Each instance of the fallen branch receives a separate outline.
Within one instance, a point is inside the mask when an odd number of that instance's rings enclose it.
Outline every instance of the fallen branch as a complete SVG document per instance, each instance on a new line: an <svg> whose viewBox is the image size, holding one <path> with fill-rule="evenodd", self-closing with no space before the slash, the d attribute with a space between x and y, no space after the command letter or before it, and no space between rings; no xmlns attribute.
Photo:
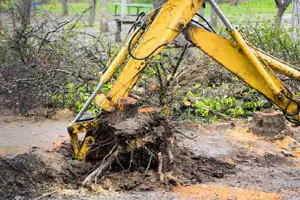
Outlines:
<svg viewBox="0 0 300 200"><path fill-rule="evenodd" d="M150 156L149 161L147 167L145 171L145 173L146 175L150 167L152 160L153 154L154 153L150 152Z"/></svg>
<svg viewBox="0 0 300 200"><path fill-rule="evenodd" d="M115 145L110 151L103 159L102 162L99 167L94 170L93 172L88 175L82 183L82 185L86 185L93 181L94 179L96 183L97 181L97 177L101 175L112 163L116 158L116 149L117 145Z"/></svg>
<svg viewBox="0 0 300 200"><path fill-rule="evenodd" d="M169 160L171 164L174 163L174 155L171 149L171 148L168 147L167 150L168 155L169 159Z"/></svg>

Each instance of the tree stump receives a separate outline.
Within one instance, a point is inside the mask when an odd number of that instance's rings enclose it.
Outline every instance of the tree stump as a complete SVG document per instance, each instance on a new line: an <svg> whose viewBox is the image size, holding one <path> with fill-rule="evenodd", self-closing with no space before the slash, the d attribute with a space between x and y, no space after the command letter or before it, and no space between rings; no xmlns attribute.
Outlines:
<svg viewBox="0 0 300 200"><path fill-rule="evenodd" d="M269 109L271 110L266 110L262 112L258 112L254 113L252 123L253 128L253 132L257 135L262 136L269 138L272 138L276 136L281 133L285 128L286 127L285 123L285 119L283 113L273 110Z"/></svg>
<svg viewBox="0 0 300 200"><path fill-rule="evenodd" d="M118 104L119 111L122 111L118 113L122 115L122 118L130 118L135 117L138 113L138 107L137 100L133 98L129 97L123 97L119 99Z"/></svg>

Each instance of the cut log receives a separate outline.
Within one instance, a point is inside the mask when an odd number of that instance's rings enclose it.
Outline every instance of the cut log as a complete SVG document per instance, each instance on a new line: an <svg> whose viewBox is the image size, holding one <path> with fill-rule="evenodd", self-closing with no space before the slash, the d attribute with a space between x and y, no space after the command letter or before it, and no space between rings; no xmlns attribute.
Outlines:
<svg viewBox="0 0 300 200"><path fill-rule="evenodd" d="M270 138L277 136L277 135L282 133L282 132L285 128L286 124L285 123L285 119L283 113L275 111L275 110L270 109L262 112L258 112L254 113L252 123L253 132L258 135Z"/></svg>

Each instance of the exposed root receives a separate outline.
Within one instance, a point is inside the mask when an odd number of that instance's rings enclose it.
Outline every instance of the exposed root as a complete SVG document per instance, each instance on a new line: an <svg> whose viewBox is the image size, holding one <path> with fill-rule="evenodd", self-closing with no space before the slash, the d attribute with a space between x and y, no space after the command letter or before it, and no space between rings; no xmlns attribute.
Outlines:
<svg viewBox="0 0 300 200"><path fill-rule="evenodd" d="M150 167L151 162L152 162L153 155L151 152L149 160L147 167L145 171L145 173L146 175Z"/></svg>
<svg viewBox="0 0 300 200"><path fill-rule="evenodd" d="M163 158L161 152L159 152L158 155L158 160L159 164L158 162L158 168L159 180L162 182L164 178L162 171L163 165Z"/></svg>
<svg viewBox="0 0 300 200"><path fill-rule="evenodd" d="M107 159L108 160L103 161L100 166L96 169L90 174L86 177L82 183L84 185L86 185L90 183L91 183L94 179L96 184L97 183L97 179L104 171L105 170L109 168L109 167L115 159L115 156L114 155L110 155Z"/></svg>
<svg viewBox="0 0 300 200"><path fill-rule="evenodd" d="M103 172L105 170L111 165L116 158L115 153L116 155L116 144L107 155L103 159L99 167L97 168L91 173L86 177L82 183L84 185L85 185L92 182L94 179L96 184L97 183L97 179Z"/></svg>

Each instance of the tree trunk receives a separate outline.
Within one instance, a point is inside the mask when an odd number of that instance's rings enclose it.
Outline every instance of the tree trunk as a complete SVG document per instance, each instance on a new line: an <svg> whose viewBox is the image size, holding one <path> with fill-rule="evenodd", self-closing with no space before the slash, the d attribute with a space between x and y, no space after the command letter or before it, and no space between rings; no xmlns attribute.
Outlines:
<svg viewBox="0 0 300 200"><path fill-rule="evenodd" d="M121 0L121 17L123 18L127 16L127 0Z"/></svg>
<svg viewBox="0 0 300 200"><path fill-rule="evenodd" d="M282 9L278 9L276 17L276 25L275 23L277 29L278 28L281 26L282 19L284 12Z"/></svg>
<svg viewBox="0 0 300 200"><path fill-rule="evenodd" d="M297 32L296 34L297 29L300 29L300 0L293 0L292 9L293 7L292 12L292 24L293 30L292 37L295 41L298 37Z"/></svg>
<svg viewBox="0 0 300 200"><path fill-rule="evenodd" d="M153 7L154 9L158 8L163 5L166 1L164 0L152 0Z"/></svg>
<svg viewBox="0 0 300 200"><path fill-rule="evenodd" d="M275 23L277 30L281 25L281 23L283 15L286 10L292 1L293 0L275 0L276 5L278 9L276 17L276 25Z"/></svg>
<svg viewBox="0 0 300 200"><path fill-rule="evenodd" d="M252 123L253 132L259 136L263 136L270 139L272 138L275 139L277 135L282 133L282 132L285 128L285 119L283 114L284 113L273 110L266 110L262 112L258 112L254 113Z"/></svg>
<svg viewBox="0 0 300 200"><path fill-rule="evenodd" d="M17 11L19 14L22 27L26 27L26 26L30 25L30 16L31 12L32 0L19 0L17 4Z"/></svg>
<svg viewBox="0 0 300 200"><path fill-rule="evenodd" d="M213 8L211 8L210 19L210 24L212 27L212 28L216 29L218 24L218 17L216 13Z"/></svg>
<svg viewBox="0 0 300 200"><path fill-rule="evenodd" d="M107 32L109 31L108 20L107 5L107 0L101 0L100 9L100 23L101 25L100 30L103 32Z"/></svg>
<svg viewBox="0 0 300 200"><path fill-rule="evenodd" d="M63 10L63 14L64 16L68 16L69 12L68 14L68 5L67 0L62 0Z"/></svg>
<svg viewBox="0 0 300 200"><path fill-rule="evenodd" d="M2 1L0 0L0 31L2 28Z"/></svg>
<svg viewBox="0 0 300 200"><path fill-rule="evenodd" d="M231 0L231 5L237 6L239 1L240 0Z"/></svg>
<svg viewBox="0 0 300 200"><path fill-rule="evenodd" d="M89 11L89 15L88 20L89 26L94 26L95 19L96 5L96 0L89 0L89 6L90 10Z"/></svg>

